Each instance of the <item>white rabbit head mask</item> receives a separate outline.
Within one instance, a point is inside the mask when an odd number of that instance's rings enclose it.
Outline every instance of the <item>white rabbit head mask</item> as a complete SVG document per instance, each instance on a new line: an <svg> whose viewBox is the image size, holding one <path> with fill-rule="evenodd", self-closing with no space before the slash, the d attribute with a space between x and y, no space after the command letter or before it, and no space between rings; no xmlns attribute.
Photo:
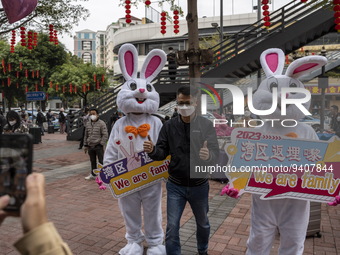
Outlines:
<svg viewBox="0 0 340 255"><path fill-rule="evenodd" d="M117 107L124 113L147 113L151 114L157 112L159 105L159 95L156 91L151 82L163 68L166 62L166 55L164 51L156 49L149 52L143 64L140 74L140 78L137 78L138 58L138 54L136 48L131 44L125 44L120 47L118 55L119 59L119 63L123 76L126 80L117 96Z"/></svg>
<svg viewBox="0 0 340 255"><path fill-rule="evenodd" d="M280 49L272 48L267 50L266 50L261 54L260 59L262 67L266 75L266 79L263 80L257 90L252 97L254 108L258 110L267 110L271 108L273 103L273 88L276 87L278 95L277 102L276 108L274 112L270 114L261 116L260 117L264 119L293 119L298 120L306 115L294 104L288 104L286 110L286 115L281 115L281 92L282 88L305 88L303 84L297 78L303 75L321 67L327 63L327 59L322 56L307 56L294 61L288 67L284 76L283 73L285 57L284 52ZM305 93L293 92L285 94L287 99L302 99L306 97ZM310 101L301 104L308 110L310 106Z"/></svg>

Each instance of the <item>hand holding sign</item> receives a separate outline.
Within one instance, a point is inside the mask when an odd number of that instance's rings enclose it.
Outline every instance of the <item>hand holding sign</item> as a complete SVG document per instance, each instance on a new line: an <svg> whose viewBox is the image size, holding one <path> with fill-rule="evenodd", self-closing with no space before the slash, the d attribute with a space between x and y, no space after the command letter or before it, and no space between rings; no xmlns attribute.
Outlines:
<svg viewBox="0 0 340 255"><path fill-rule="evenodd" d="M127 167L128 171L141 167L141 159L137 152L135 152L134 139L134 135L132 134L128 134L128 138L130 141L130 153L128 153L124 147L122 145L120 140L117 140L116 143L119 147L124 156L126 157L127 161Z"/></svg>
<svg viewBox="0 0 340 255"><path fill-rule="evenodd" d="M150 135L148 135L148 141L145 141L143 144L143 148L145 152L149 153L153 152L154 148L154 145L151 139Z"/></svg>
<svg viewBox="0 0 340 255"><path fill-rule="evenodd" d="M210 158L210 154L209 150L207 146L207 141L204 141L203 146L200 150L199 155L200 159L205 160L205 161L209 159Z"/></svg>
<svg viewBox="0 0 340 255"><path fill-rule="evenodd" d="M236 198L236 200L239 196L239 191L236 189L232 187L229 184L225 186L222 190L220 194L221 196L225 194L229 196L229 197Z"/></svg>
<svg viewBox="0 0 340 255"><path fill-rule="evenodd" d="M340 196L336 196L333 202L328 203L328 205L333 206L338 206L336 205L340 204Z"/></svg>

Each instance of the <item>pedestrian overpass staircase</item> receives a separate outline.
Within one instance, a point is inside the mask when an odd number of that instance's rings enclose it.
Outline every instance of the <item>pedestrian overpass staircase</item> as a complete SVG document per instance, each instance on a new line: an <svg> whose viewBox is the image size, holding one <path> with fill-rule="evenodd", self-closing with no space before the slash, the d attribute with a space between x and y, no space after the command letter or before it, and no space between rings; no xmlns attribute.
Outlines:
<svg viewBox="0 0 340 255"><path fill-rule="evenodd" d="M331 4L323 5L321 0L311 0L306 3L302 3L299 1L293 1L270 14L271 20L271 25L268 29L262 25L263 21L259 20L233 35L211 48L214 53L214 58L212 64L204 66L201 70L203 78L229 78L232 83L243 83L242 87L246 87L245 82L239 80L250 75L254 76L254 72L261 69L259 58L261 53L265 50L272 47L281 48L287 55L292 52L334 30L334 18ZM189 72L187 67L177 69L177 73L175 77L171 77L166 67L153 83L160 95L161 103L161 109L168 110L172 108L165 105L175 99L175 93L178 87L185 84L189 84ZM102 119L108 124L111 114L117 109L116 102L116 97L122 84L108 91L106 95L89 104L89 107L93 107L97 108ZM75 121L69 124L67 140L80 140L82 133L82 123L79 111L75 115ZM227 92L223 91L224 106L229 101ZM340 64L340 63L334 63L334 67Z"/></svg>

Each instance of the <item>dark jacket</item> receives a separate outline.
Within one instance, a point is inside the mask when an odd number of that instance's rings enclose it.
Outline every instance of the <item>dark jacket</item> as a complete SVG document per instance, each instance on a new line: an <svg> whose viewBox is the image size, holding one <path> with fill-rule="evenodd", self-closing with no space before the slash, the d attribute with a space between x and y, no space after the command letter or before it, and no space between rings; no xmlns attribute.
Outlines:
<svg viewBox="0 0 340 255"><path fill-rule="evenodd" d="M213 127L212 122L200 116L195 117L190 124L184 123L179 115L165 122L160 132L157 143L153 152L148 155L154 160L163 160L169 155L171 155L171 159L168 171L169 173L169 181L182 186L199 186L207 181L207 174L203 173L199 174L195 171L197 167L203 166L216 165L219 153L219 149L215 130ZM199 150L203 147L204 141L207 141L207 146L210 152L210 159L206 161L199 159Z"/></svg>

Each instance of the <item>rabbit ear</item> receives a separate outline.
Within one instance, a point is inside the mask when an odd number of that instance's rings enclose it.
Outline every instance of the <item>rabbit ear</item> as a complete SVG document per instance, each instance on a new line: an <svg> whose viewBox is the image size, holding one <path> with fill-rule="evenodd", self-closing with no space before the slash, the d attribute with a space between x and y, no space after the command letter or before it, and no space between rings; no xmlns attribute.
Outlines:
<svg viewBox="0 0 340 255"><path fill-rule="evenodd" d="M327 58L322 56L306 56L308 57L303 57L296 60L291 63L288 67L286 71L286 75L290 77L297 78L307 73L309 73L323 66L327 63Z"/></svg>
<svg viewBox="0 0 340 255"><path fill-rule="evenodd" d="M167 60L167 57L164 51L157 49L153 49L155 50L150 51L145 60L142 67L141 72L140 78L143 79L147 80L147 82L151 82L159 73L163 68Z"/></svg>
<svg viewBox="0 0 340 255"><path fill-rule="evenodd" d="M118 55L120 68L125 80L129 80L133 78L137 78L138 58L138 53L135 47L131 44L125 44L120 47Z"/></svg>
<svg viewBox="0 0 340 255"><path fill-rule="evenodd" d="M283 71L285 58L284 53L281 49L277 48L273 48L265 50L261 55L260 58L261 65L267 77L273 76L276 75L281 75Z"/></svg>

